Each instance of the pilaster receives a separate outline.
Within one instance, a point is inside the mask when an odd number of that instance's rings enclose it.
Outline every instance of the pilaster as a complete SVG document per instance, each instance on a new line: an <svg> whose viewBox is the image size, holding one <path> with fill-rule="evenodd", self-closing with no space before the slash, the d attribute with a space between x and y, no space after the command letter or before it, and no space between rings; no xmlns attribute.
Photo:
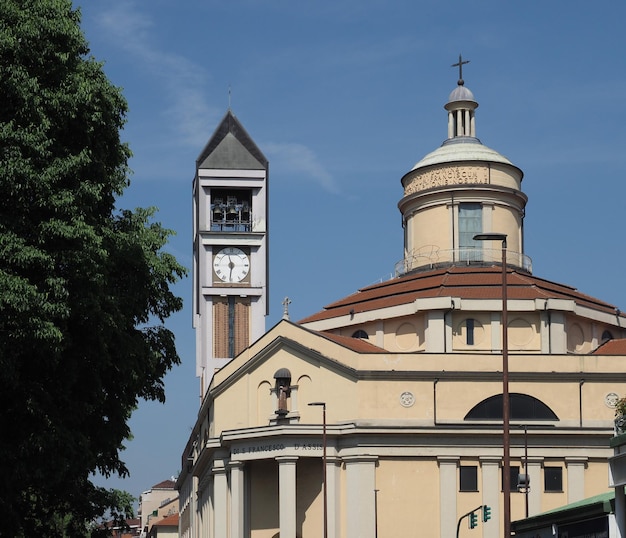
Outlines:
<svg viewBox="0 0 626 538"><path fill-rule="evenodd" d="M230 517L230 529L231 531L230 538L244 538L244 523L245 519L244 502L244 463L237 461L231 461L229 465L230 471L231 506Z"/></svg>
<svg viewBox="0 0 626 538"><path fill-rule="evenodd" d="M279 529L281 538L296 538L296 463L299 457L287 456L280 456L276 458L279 468Z"/></svg>
<svg viewBox="0 0 626 538"><path fill-rule="evenodd" d="M220 462L216 462L216 466L212 467L213 479L213 515L214 513L213 524L214 536L218 537L228 537L228 493L227 470Z"/></svg>
<svg viewBox="0 0 626 538"><path fill-rule="evenodd" d="M346 465L347 509L346 518L347 538L375 538L376 507L375 498L376 483L375 478L375 468L378 457L369 455L356 455L342 458Z"/></svg>
<svg viewBox="0 0 626 538"><path fill-rule="evenodd" d="M454 536L459 515L457 505L458 482L457 481L458 469L460 457L438 457L439 473L439 493L440 499L439 503L440 509L439 517L440 521L440 536Z"/></svg>
<svg viewBox="0 0 626 538"><path fill-rule="evenodd" d="M327 512L328 534L328 538L340 538L340 533L338 516L340 505L339 506L340 499L338 493L340 472L340 468L342 460L334 457L327 457L326 462L327 497Z"/></svg>
<svg viewBox="0 0 626 538"><path fill-rule="evenodd" d="M483 493L482 502L491 507L492 521L491 525L482 525L483 538L498 538L500 535L500 530L503 526L502 515L500 509L500 501L502 497L500 473L501 457L480 457L482 482L481 488Z"/></svg>
<svg viewBox="0 0 626 538"><path fill-rule="evenodd" d="M567 502L572 503L581 500L585 498L585 482L584 477L585 469L587 464L588 458L584 457L578 457L574 458L570 457L566 457L565 459L567 470Z"/></svg>

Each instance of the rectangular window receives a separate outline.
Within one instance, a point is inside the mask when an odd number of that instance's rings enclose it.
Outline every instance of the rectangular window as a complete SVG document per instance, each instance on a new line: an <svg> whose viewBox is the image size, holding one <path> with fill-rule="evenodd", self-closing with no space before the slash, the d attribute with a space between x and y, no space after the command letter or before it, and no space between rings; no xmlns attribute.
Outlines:
<svg viewBox="0 0 626 538"><path fill-rule="evenodd" d="M562 467L544 467L544 488L545 492L563 492L562 475Z"/></svg>
<svg viewBox="0 0 626 538"><path fill-rule="evenodd" d="M235 297L231 295L232 296L228 296L228 357L235 357Z"/></svg>
<svg viewBox="0 0 626 538"><path fill-rule="evenodd" d="M470 318L469 317L466 321L466 344L469 345L474 345L474 319Z"/></svg>
<svg viewBox="0 0 626 538"><path fill-rule="evenodd" d="M469 491L474 492L478 491L477 480L477 466L459 466L460 488L458 489L462 492L465 491Z"/></svg>
<svg viewBox="0 0 626 538"><path fill-rule="evenodd" d="M460 259L466 261L480 261L482 258L482 249L481 242L473 239L474 236L482 232L482 205L479 203L460 203L458 220L459 230L459 243Z"/></svg>
<svg viewBox="0 0 626 538"><path fill-rule="evenodd" d="M510 466L510 491L515 492L517 491L518 476L520 472L520 466ZM503 490L503 473L501 476L502 481L501 486ZM505 469L502 469L502 473L503 471Z"/></svg>

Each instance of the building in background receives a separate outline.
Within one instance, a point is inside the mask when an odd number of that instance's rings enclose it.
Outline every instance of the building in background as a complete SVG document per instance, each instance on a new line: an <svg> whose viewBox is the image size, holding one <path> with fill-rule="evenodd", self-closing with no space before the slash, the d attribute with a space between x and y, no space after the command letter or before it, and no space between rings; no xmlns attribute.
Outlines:
<svg viewBox="0 0 626 538"><path fill-rule="evenodd" d="M174 480L169 479L158 483L142 493L139 498L138 514L141 524L141 534L143 537L148 536L150 529L154 523L174 514L178 514L179 500L179 495Z"/></svg>
<svg viewBox="0 0 626 538"><path fill-rule="evenodd" d="M402 177L401 209L405 250L394 279L361 289L297 323L283 320L265 334L256 334L228 360L210 359L217 322L197 322L199 375L204 375L203 398L195 426L183 454L183 470L179 476L181 537L258 538L304 538L324 535L324 525L329 538L370 538L392 536L455 536L458 518L479 506L491 507L491 519L481 523L473 535L491 538L502 536L502 393L503 337L501 244L474 240L479 232L507 234L508 339L511 434L512 519L519 519L606 492L615 401L626 394L626 363L622 346L600 346L605 342L626 338L626 317L614 306L581 293L575 288L533 276L530 258L524 253L524 195L521 169L477 139L475 112L479 104L460 78L447 103L448 138ZM214 298L240 296L239 283L218 283L215 273L224 263L215 260L213 232L219 240L218 248L240 248L224 230L195 235L199 280L195 297L204 301L200 317ZM213 212L213 201L197 194L203 172L200 167L194 188L196 205ZM246 257L267 246L264 228L261 237L243 235L250 242ZM517 492L518 475L530 477L530 487ZM200 228L212 229L211 216L200 217ZM267 172L267 163L254 169L259 176ZM213 279L213 287L202 285L202 279ZM201 373L211 364L217 367L207 375Z"/></svg>
<svg viewBox="0 0 626 538"><path fill-rule="evenodd" d="M148 534L148 538L179 538L179 513L175 513L156 522L152 525Z"/></svg>
<svg viewBox="0 0 626 538"><path fill-rule="evenodd" d="M122 528L119 526L117 526L112 522L107 523L106 525L110 532L111 538L133 538L141 536L141 523L139 518L134 518L128 519L126 521L127 528Z"/></svg>

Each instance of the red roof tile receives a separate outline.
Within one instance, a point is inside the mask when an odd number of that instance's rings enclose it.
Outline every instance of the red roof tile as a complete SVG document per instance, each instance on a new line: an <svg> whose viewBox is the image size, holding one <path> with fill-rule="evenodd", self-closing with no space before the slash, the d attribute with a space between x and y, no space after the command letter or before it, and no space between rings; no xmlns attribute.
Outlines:
<svg viewBox="0 0 626 538"><path fill-rule="evenodd" d="M326 306L323 310L299 321L302 324L347 315L351 313L366 312L410 303L421 298L448 297L458 297L462 299L501 299L501 267L496 266L486 267L453 266L448 268L424 272L417 272L363 288L351 295ZM584 294L572 287L542 279L525 272L509 268L507 274L507 291L509 300L522 299L560 299L573 300L579 305L610 313L620 312L615 306Z"/></svg>
<svg viewBox="0 0 626 538"><path fill-rule="evenodd" d="M153 526L178 526L179 520L179 515L180 514L177 513L170 515L156 522L155 522Z"/></svg>
<svg viewBox="0 0 626 538"><path fill-rule="evenodd" d="M320 335L354 351L360 353L386 353L386 350L375 345L364 339L338 335L333 333L321 332L316 332Z"/></svg>
<svg viewBox="0 0 626 538"><path fill-rule="evenodd" d="M626 339L613 339L615 340L610 340L599 346L593 353L597 355L626 355Z"/></svg>
<svg viewBox="0 0 626 538"><path fill-rule="evenodd" d="M155 485L153 485L151 489L175 489L176 485L176 482L168 479L168 480L163 481Z"/></svg>

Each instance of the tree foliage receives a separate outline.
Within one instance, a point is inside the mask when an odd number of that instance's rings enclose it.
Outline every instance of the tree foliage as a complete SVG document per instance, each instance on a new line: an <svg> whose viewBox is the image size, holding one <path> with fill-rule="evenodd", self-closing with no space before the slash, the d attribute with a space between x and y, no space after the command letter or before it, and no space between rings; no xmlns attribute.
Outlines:
<svg viewBox="0 0 626 538"><path fill-rule="evenodd" d="M80 15L68 0L0 0L0 515L0 536L87 536L90 522L107 511L125 518L131 503L119 492L96 487L90 480L94 472L124 476L128 473L119 453L130 436L128 421L140 398L164 401L163 375L179 361L172 333L164 327L164 320L183 305L169 288L185 273L174 257L162 251L171 233L152 220L154 210L116 211L115 203L128 185L130 149L119 139L128 108L120 90L109 82L100 63L91 56L80 26Z"/></svg>

